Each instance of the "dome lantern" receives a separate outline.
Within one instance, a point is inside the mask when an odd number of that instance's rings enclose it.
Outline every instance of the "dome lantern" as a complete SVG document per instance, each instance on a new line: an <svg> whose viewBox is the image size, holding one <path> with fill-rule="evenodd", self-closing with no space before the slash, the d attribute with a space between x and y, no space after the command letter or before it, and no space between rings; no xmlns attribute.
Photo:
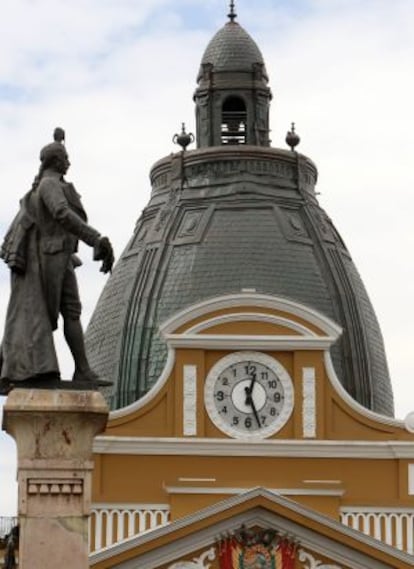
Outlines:
<svg viewBox="0 0 414 569"><path fill-rule="evenodd" d="M270 146L269 133L269 107L272 96L268 83L268 78L263 57L256 43L236 20L235 5L231 2L228 16L229 20L214 36L208 45L203 55L197 79L198 85L194 95L196 105L197 147L245 144L259 146Z"/></svg>

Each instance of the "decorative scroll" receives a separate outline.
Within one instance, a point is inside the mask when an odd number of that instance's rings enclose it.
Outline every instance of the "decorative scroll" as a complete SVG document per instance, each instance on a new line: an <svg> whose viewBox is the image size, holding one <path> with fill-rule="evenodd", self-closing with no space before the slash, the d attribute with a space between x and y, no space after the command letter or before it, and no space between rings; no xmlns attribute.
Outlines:
<svg viewBox="0 0 414 569"><path fill-rule="evenodd" d="M219 563L220 569L294 569L296 555L297 545L296 541L287 536L283 536L274 530L247 530L243 525L242 528L233 534L221 537L217 544Z"/></svg>
<svg viewBox="0 0 414 569"><path fill-rule="evenodd" d="M191 561L181 561L173 564L167 568L169 569L209 569L211 566L211 564L205 562L215 560L216 556L216 552L214 547L208 550L202 554L199 558L195 558Z"/></svg>
<svg viewBox="0 0 414 569"><path fill-rule="evenodd" d="M303 569L342 569L340 566L331 564L326 564L321 561L316 560L311 554L307 552L300 548L299 553L299 561L305 564Z"/></svg>

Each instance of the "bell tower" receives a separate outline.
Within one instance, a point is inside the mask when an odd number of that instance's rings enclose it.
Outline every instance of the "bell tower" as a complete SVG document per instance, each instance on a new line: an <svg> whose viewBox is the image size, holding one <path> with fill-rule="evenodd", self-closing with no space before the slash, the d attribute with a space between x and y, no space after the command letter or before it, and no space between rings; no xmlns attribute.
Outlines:
<svg viewBox="0 0 414 569"><path fill-rule="evenodd" d="M269 129L269 108L272 95L268 83L268 76L260 49L250 36L238 23L233 1L231 2L228 22L217 32L208 45L204 53L197 78L198 86L195 92L197 140L198 148L217 146L239 145L270 146Z"/></svg>

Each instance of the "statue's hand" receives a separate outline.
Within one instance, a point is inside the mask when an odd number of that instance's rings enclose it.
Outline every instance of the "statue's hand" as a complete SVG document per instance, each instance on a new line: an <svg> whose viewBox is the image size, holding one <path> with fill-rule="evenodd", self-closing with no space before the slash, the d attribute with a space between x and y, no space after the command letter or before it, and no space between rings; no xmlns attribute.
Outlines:
<svg viewBox="0 0 414 569"><path fill-rule="evenodd" d="M114 255L112 245L107 237L101 237L97 242L94 247L93 259L98 261L102 259L102 265L100 269L101 272L106 273L111 272L114 261Z"/></svg>

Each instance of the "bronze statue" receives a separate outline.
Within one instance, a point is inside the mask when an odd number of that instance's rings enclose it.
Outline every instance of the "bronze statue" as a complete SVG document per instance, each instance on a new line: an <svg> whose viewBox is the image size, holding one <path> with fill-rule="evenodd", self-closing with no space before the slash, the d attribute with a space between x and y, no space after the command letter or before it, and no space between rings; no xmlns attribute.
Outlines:
<svg viewBox="0 0 414 569"><path fill-rule="evenodd" d="M95 386L109 383L100 380L90 367L86 356L82 326L80 321L81 309L75 269L81 263L76 254L79 239L93 248L93 259L102 261L101 271L106 273L111 271L114 260L112 247L107 237L103 237L87 223L87 217L78 194L73 185L63 178L70 165L64 142L64 131L58 127L54 133L54 142L44 147L40 154L41 165L31 189L20 201L20 209L4 239L0 254L11 270L11 294L8 307L0 361L1 390L6 391L14 386L50 385L59 380L59 369L53 341L53 332L56 328L59 314L63 317L64 335L73 357L75 366L73 381L78 384Z"/></svg>

